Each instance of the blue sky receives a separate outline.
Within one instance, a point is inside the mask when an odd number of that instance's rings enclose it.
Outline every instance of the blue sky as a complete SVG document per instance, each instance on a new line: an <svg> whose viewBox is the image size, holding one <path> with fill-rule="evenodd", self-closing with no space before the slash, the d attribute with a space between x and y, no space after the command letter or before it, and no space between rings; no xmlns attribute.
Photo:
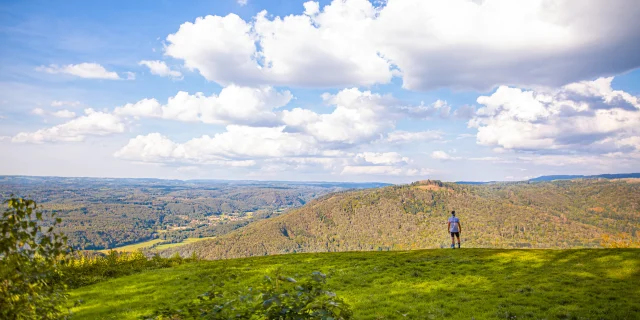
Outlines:
<svg viewBox="0 0 640 320"><path fill-rule="evenodd" d="M0 6L0 135L2 174L115 177L134 177L407 182L424 179L461 180L519 180L546 174L594 174L638 171L640 160L640 57L639 6L635 1L595 2L577 7L574 1L559 1L555 7L533 0L516 5L505 0L401 1L228 1L171 1L4 1Z"/></svg>

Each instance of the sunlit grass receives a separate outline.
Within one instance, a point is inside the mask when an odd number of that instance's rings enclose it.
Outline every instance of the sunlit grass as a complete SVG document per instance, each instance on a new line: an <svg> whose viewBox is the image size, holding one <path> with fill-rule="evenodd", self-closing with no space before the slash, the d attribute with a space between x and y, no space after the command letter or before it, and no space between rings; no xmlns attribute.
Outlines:
<svg viewBox="0 0 640 320"><path fill-rule="evenodd" d="M236 281L226 281L229 290L259 284L263 276L280 268L288 275L301 278L318 269L329 275L329 287L353 307L356 319L636 319L640 318L640 305L636 302L640 293L640 249L560 250L539 250L445 249L396 252L364 252L297 254L202 262L183 265L173 268L155 270L112 280L72 291L72 300L83 300L73 311L76 319L135 319L160 307L187 301L208 290L215 279L226 279L233 274L238 276Z"/></svg>
<svg viewBox="0 0 640 320"><path fill-rule="evenodd" d="M216 238L214 237L204 237L200 238L187 238L185 239L181 242L177 243L161 244L154 247L155 250L159 250L180 246L187 244L196 242L204 240Z"/></svg>
<svg viewBox="0 0 640 320"><path fill-rule="evenodd" d="M138 250L139 249L147 248L166 240L158 239L154 239L152 240L146 241L133 244L110 249L99 250L99 252L106 253L107 253L111 250L123 252L133 252Z"/></svg>
<svg viewBox="0 0 640 320"><path fill-rule="evenodd" d="M167 240L155 239L125 246L110 249L98 250L98 251L106 254L111 250L122 252L134 252L140 249L150 248L153 247L154 250L160 250L173 247L181 246L187 244L209 239L212 239L216 237L204 237L200 238L187 238L182 241L183 242L163 244L155 245ZM156 245L155 247L152 246Z"/></svg>

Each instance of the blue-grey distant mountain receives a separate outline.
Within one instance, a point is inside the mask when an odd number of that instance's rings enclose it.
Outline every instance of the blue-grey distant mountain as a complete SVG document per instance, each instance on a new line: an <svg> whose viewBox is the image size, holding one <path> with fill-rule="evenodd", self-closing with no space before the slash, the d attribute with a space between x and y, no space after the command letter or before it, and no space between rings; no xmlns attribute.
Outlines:
<svg viewBox="0 0 640 320"><path fill-rule="evenodd" d="M625 173L621 174L612 174L590 175L546 175L531 179L525 181L534 182L538 182L560 180L583 179L594 179L598 178L611 179L636 178L640 178L640 173ZM480 185L496 183L503 183L506 181L456 181L455 184L470 185Z"/></svg>
<svg viewBox="0 0 640 320"><path fill-rule="evenodd" d="M558 180L581 179L593 179L598 178L611 179L634 178L640 178L640 173L626 173L622 174L612 174L590 175L554 175L542 176L528 180L534 182L549 181Z"/></svg>
<svg viewBox="0 0 640 320"><path fill-rule="evenodd" d="M480 185L492 183L496 183L496 181L457 181L454 183L458 184L469 185Z"/></svg>

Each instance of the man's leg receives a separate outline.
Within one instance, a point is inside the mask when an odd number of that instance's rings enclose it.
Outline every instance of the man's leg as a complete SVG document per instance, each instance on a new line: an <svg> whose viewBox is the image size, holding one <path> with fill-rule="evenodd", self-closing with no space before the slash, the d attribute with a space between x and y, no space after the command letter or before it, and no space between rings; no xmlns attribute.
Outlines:
<svg viewBox="0 0 640 320"><path fill-rule="evenodd" d="M456 233L457 240L458 246L459 249L460 247L460 237L459 233Z"/></svg>
<svg viewBox="0 0 640 320"><path fill-rule="evenodd" d="M455 246L454 233L451 233L451 243L452 241L451 246L451 248L455 248Z"/></svg>

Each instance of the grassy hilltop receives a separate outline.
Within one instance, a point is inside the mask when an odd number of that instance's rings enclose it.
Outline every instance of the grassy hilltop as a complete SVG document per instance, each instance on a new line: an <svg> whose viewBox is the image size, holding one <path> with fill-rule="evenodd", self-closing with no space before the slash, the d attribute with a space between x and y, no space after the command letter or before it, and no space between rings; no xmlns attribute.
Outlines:
<svg viewBox="0 0 640 320"><path fill-rule="evenodd" d="M236 280L227 282L224 290L232 290L257 285L264 276L281 267L283 274L298 278L317 270L329 275L328 286L353 307L354 319L639 319L640 305L636 302L640 292L640 249L530 250L475 249L437 250L296 254L191 263L172 268L155 270L110 280L74 290L71 294L72 300L83 300L73 311L73 319L134 319L170 304L177 305L193 300L208 289L214 280L226 280L232 275L237 276Z"/></svg>
<svg viewBox="0 0 640 320"><path fill-rule="evenodd" d="M505 248L570 248L601 247L604 239L626 239L629 246L637 246L640 238L640 179L605 180L598 179L533 183L505 183L474 186L434 181L424 181L411 184L330 194L310 202L300 208L274 218L255 222L223 236L165 250L162 255L168 256L178 253L186 257L195 252L206 259L219 259L299 252L376 251L440 248L448 246L446 223L450 210L456 210L462 222L462 239L466 247Z"/></svg>

